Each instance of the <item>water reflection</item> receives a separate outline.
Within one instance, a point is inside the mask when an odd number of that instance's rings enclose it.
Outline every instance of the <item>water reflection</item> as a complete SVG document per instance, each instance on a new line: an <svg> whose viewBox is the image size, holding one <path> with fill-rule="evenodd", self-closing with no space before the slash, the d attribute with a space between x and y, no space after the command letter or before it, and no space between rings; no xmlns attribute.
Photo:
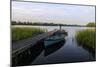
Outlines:
<svg viewBox="0 0 100 67"><path fill-rule="evenodd" d="M77 62L90 61L94 61L96 60L95 55L95 53L92 53L91 50L88 49L83 46L80 46L77 42L75 38L75 33L76 35L77 31L88 29L92 29L93 28L85 27L69 27L65 26L61 28L64 29L67 33L68 31L68 36L65 37L65 42L59 43L51 46L45 49L44 48L42 49L40 48L42 47L40 47L36 48L33 52L34 55L31 57L33 57L32 61L33 60L31 64L44 64L59 63L63 63L67 62L65 63ZM46 29L49 31L51 31L55 29L57 29L60 27L54 26L50 27L52 26L31 26L33 27L37 27L41 28ZM40 49L39 51L38 53L38 48L39 49ZM32 49L34 49L33 47Z"/></svg>
<svg viewBox="0 0 100 67"><path fill-rule="evenodd" d="M52 45L44 49L44 56L47 56L57 51L58 50L64 45L65 41L64 39L62 42Z"/></svg>
<svg viewBox="0 0 100 67"><path fill-rule="evenodd" d="M33 60L31 62L35 60L40 54L43 50L44 46L43 48L43 41L42 41L40 42L39 42L34 46L30 48L31 52L31 57L30 55L31 59L29 60Z"/></svg>
<svg viewBox="0 0 100 67"><path fill-rule="evenodd" d="M13 58L12 59L12 65L13 67L16 66L21 66L30 65L30 63L36 59L40 54L43 50L43 44L42 46L43 43L42 42L38 42L37 45L35 45L32 47L28 49L20 54Z"/></svg>
<svg viewBox="0 0 100 67"><path fill-rule="evenodd" d="M80 46L89 52L92 57L95 58L96 58L96 50L94 50L89 47L87 48L86 46L82 45L77 45Z"/></svg>

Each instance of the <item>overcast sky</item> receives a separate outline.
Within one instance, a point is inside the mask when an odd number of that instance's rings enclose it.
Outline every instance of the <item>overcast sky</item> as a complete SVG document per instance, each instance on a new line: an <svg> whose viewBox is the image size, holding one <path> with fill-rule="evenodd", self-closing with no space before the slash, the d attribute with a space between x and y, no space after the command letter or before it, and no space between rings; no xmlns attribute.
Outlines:
<svg viewBox="0 0 100 67"><path fill-rule="evenodd" d="M83 25L88 23L89 22L95 22L95 7L93 6L87 6L71 5L58 4L42 3L28 2L24 2L12 1L12 20L17 21L24 21L39 22L46 22L51 23L49 22L57 23L72 24L76 24Z"/></svg>

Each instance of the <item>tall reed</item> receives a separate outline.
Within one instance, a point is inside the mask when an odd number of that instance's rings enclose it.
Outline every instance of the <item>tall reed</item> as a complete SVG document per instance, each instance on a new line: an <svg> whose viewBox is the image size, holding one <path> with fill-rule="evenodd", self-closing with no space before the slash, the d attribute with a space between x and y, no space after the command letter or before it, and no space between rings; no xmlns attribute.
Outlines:
<svg viewBox="0 0 100 67"><path fill-rule="evenodd" d="M90 29L86 30L78 31L76 35L77 42L82 45L93 50L94 51L95 51L96 45L96 31L93 29Z"/></svg>
<svg viewBox="0 0 100 67"><path fill-rule="evenodd" d="M34 28L22 27L18 28L20 27L12 27L12 31L11 29L12 33L12 41L16 41L24 39L30 37L43 33L47 31L48 30L38 28Z"/></svg>

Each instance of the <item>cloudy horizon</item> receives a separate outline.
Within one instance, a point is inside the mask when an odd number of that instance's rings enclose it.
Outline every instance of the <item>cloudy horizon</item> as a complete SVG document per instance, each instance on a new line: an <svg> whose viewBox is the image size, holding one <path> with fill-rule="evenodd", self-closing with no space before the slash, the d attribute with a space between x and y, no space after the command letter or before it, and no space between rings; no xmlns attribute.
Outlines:
<svg viewBox="0 0 100 67"><path fill-rule="evenodd" d="M15 21L22 21L37 22L45 22L49 23L51 22L56 23L71 24L85 25L86 24L89 22L95 22L95 6L87 6L71 5L58 4L44 3L28 2L12 1L12 20Z"/></svg>

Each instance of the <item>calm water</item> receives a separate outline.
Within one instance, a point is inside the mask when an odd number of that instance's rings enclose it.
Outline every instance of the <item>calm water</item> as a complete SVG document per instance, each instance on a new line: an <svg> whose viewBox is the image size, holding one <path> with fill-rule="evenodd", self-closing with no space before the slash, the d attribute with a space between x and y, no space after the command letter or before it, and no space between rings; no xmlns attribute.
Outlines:
<svg viewBox="0 0 100 67"><path fill-rule="evenodd" d="M85 29L91 29L93 28L81 27L62 27L62 29L66 30L68 32L68 36L65 37L65 42L57 44L57 45L50 48L44 50L44 48L39 55L35 58L31 64L43 64L58 63L62 63L65 62L63 63L67 62L70 63L68 62L73 62L88 61L94 61L95 59L95 54L85 48L84 49L81 45L80 47L79 45L75 39L75 35L77 31ZM52 26L35 26L34 27L38 27L46 29L49 31L53 30L54 29L59 29L59 28L57 25L56 27ZM29 27L33 27L33 26L27 26ZM16 27L20 27L22 26L18 26ZM25 25L24 27L26 27Z"/></svg>

